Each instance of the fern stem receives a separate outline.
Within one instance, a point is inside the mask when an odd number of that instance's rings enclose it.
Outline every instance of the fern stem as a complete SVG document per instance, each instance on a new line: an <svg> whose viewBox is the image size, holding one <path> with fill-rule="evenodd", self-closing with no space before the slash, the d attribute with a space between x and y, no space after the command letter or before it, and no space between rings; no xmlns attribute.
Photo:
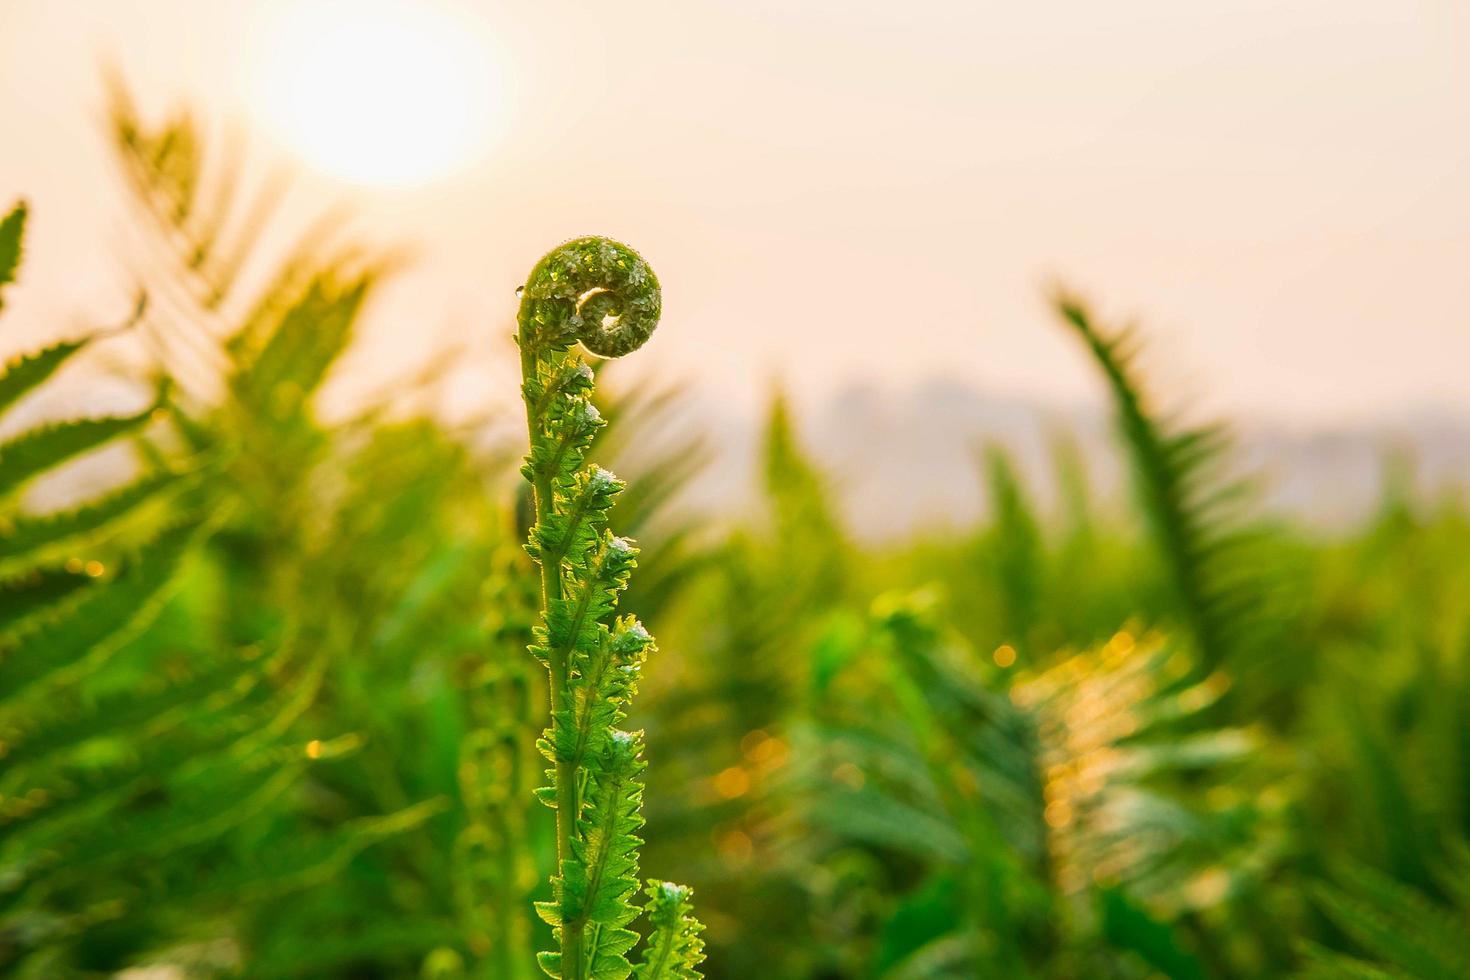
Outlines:
<svg viewBox="0 0 1470 980"><path fill-rule="evenodd" d="M557 866L573 858L572 841L577 823L579 774L575 763L559 761L555 763L557 796L556 815ZM583 922L569 922L562 929L562 977L566 980L581 980L584 972L582 960ZM550 650L549 677L550 710L555 713L568 685L569 651L558 644ZM562 568L560 558L540 562L542 609L548 609L563 598ZM532 481L535 515L538 523L550 520L554 502L551 467L534 472ZM529 335L523 322L519 334L522 375L525 379L535 378L538 369L534 338ZM526 400L529 443L534 446L538 442L541 411L528 399Z"/></svg>

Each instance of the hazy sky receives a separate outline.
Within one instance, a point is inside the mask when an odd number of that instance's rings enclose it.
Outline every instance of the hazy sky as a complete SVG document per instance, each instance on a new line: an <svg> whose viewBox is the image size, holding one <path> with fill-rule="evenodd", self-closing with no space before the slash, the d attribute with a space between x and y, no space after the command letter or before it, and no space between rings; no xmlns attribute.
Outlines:
<svg viewBox="0 0 1470 980"><path fill-rule="evenodd" d="M1095 392L1093 376L1041 302L1045 283L1063 278L1111 312L1143 319L1175 384L1233 412L1308 421L1393 414L1435 404L1470 413L1470 21L1460 0L1114 0L1108 3L860 2L617 3L513 2L439 3L459 28L442 64L396 53L393 30L350 35L375 71L359 88L303 71L302 4L137 0L0 0L0 198L24 192L36 207L29 281L12 306L28 332L63 323L53 313L113 310L122 209L100 135L100 59L113 58L151 110L188 100L210 117L250 125L259 167L364 118L352 95L401 77L407 93L450 86L426 113L380 119L376 129L444 124L459 135L453 172L416 187L356 186L329 172L303 175L296 208L352 200L375 238L417 244L421 262L382 302L354 362L365 380L423 361L450 340L471 343L469 387L504 384L510 372L496 369L518 282L541 251L572 234L609 233L642 249L666 283L666 320L640 369L691 373L710 389L748 403L778 376L816 396L855 380L898 387L941 375L1008 392L1069 401ZM403 15L403 7L375 0L358 7Z"/></svg>

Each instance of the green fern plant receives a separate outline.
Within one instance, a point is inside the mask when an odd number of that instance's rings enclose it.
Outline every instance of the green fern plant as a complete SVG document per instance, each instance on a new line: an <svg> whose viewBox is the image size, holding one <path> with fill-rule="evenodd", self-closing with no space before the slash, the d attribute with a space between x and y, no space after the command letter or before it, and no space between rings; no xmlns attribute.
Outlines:
<svg viewBox="0 0 1470 980"><path fill-rule="evenodd" d="M476 672L488 639L473 609L481 592L485 549L518 551L519 538L477 487L511 470L507 460L480 461L441 424L392 411L404 402L423 401L429 378L416 378L343 420L325 420L316 407L390 261L352 236L340 210L313 219L297 234L280 172L256 182L240 145L218 144L189 112L147 121L119 81L112 88L109 134L134 208L132 270L152 300L141 336L159 369L179 381L170 409L183 446L216 461L200 488L204 506L223 519L192 567L178 602L189 609L149 631L148 646L167 649L181 631L200 644L272 647L272 636L289 635L297 654L270 671L263 686L281 695L304 695L285 736L322 747L352 743L325 765L311 765L302 784L206 852L169 870L183 883L199 878L202 865L233 884L234 899L215 922L253 976L328 976L374 968L403 976L450 955L491 976L522 938L530 971L530 922L497 930L528 897L535 873L485 860L472 842L490 838L500 816L518 817L532 806L511 788L488 800L474 794L497 777L481 750L497 726L516 727L514 745L528 748L534 716L502 693L502 679ZM494 856L540 853L509 821L508 841ZM158 902L171 915L187 901L191 886L179 884ZM497 664L522 661L520 636L501 644ZM533 665L524 662L520 686L533 687ZM276 898L286 886L295 894L290 904ZM486 822L468 822L471 805ZM515 900L485 894L500 887Z"/></svg>
<svg viewBox="0 0 1470 980"><path fill-rule="evenodd" d="M0 580L4 581L0 611L0 634L9 648L31 624L42 625L54 619L53 610L65 602L87 601L87 589L108 570L103 562L81 558L155 498L176 487L180 475L171 471L148 472L132 483L70 510L35 515L19 499L34 482L82 455L138 434L157 414L158 403L132 414L44 423L0 442ZM54 344L32 355L12 357L0 379L0 413L4 413L36 391L96 338L90 335ZM14 281L18 270L27 209L18 203L0 223L0 300L4 286ZM14 673L24 658L13 650L0 666ZM142 535L157 534L159 522L155 520Z"/></svg>
<svg viewBox="0 0 1470 980"><path fill-rule="evenodd" d="M635 971L627 956L640 939L628 926L635 920L643 785L642 735L619 729L654 639L636 618L614 614L637 558L634 544L608 530L608 513L624 485L608 471L585 461L593 439L605 422L591 403L594 376L575 346L604 357L622 356L643 345L655 328L662 308L656 275L634 250L608 239L590 237L569 241L540 259L521 291L518 336L530 449L522 472L533 488L536 519L526 548L541 567L542 619L531 650L550 674L551 723L537 745L553 767L538 797L556 811L557 866L550 901L537 903L537 911L553 928L559 949L538 956L544 972L562 980L617 980ZM636 972L639 980L697 977L703 953L686 888L650 880L648 909L653 931Z"/></svg>
<svg viewBox="0 0 1470 980"><path fill-rule="evenodd" d="M659 765L650 773L646 860L678 869L708 904L739 913L741 938L724 933L713 956L726 976L815 974L829 944L805 925L800 886L788 886L787 875L766 873L782 861L774 823L763 814L785 812L780 773L788 751L787 726L799 712L809 662L801 653L857 590L859 549L843 525L831 483L803 443L786 399L777 391L769 400L756 454L761 506L749 524L728 530L712 544L703 563L681 579L680 602L665 609L659 632L678 650L696 651L650 683L640 710L646 711ZM640 560L637 608L647 611L646 571ZM653 551L659 564L668 560L662 541ZM717 786L712 778L721 773L737 782Z"/></svg>
<svg viewBox="0 0 1470 980"><path fill-rule="evenodd" d="M1337 885L1316 888L1316 899L1331 921L1358 947L1366 951L1373 959L1361 959L1311 943L1303 944L1304 965L1298 975L1301 980L1327 980L1331 978L1361 978L1365 980L1456 980L1470 975L1470 849L1461 843L1442 876L1443 885L1456 901L1456 908L1446 907L1421 892L1370 868L1353 866L1342 870Z"/></svg>
<svg viewBox="0 0 1470 980"><path fill-rule="evenodd" d="M382 816L363 816L308 834L280 834L264 856L236 846L241 838L269 834L308 772L361 751L362 737L308 719L328 665L319 644L292 625L299 617L259 618L259 628L217 631L196 608L214 573L224 529L240 522L240 495L225 471L238 456L216 435L216 417L177 405L166 364L155 383L156 401L134 414L44 423L0 444L0 973L44 977L113 970L162 955L189 936L246 932L248 911L277 904L279 895L321 885L378 840L412 831L445 808L434 798ZM86 453L130 448L141 471L132 481L70 509L36 514L23 498L38 481ZM0 381L0 413L28 398L106 335L98 332L12 360ZM0 224L0 286L15 280L26 210L18 206ZM320 360L294 357L296 368L311 373ZM320 324L298 314L298 336Z"/></svg>
<svg viewBox="0 0 1470 980"><path fill-rule="evenodd" d="M129 855L124 824L139 825L126 810L147 776L139 761L163 764L170 757L162 742L154 742L131 758L107 758L133 736L160 736L179 724L190 699L217 695L242 676L238 663L217 674L201 670L175 683L151 686L123 699L87 688L159 613L201 529L186 507L170 517L163 508L185 481L182 474L162 468L77 508L37 515L19 499L35 481L84 454L137 435L156 415L156 405L129 415L54 422L29 429L0 444L0 747L0 967L18 968L35 954L54 955L54 946L123 911L118 896L77 895L74 882L100 858L124 865ZM0 413L31 395L94 340L87 335L11 361L0 381ZM27 208L17 204L0 223L0 288L16 280ZM87 820L112 819L117 849L102 855L83 835Z"/></svg>
<svg viewBox="0 0 1470 980"><path fill-rule="evenodd" d="M1040 672L990 669L945 623L934 593L880 596L871 628L854 633L804 726L796 784L808 821L798 846L816 850L826 861L857 846L875 853L902 854L925 872L894 910L876 957L876 976L948 976L916 965L941 954L963 975L1138 976L1128 964L1139 956L1161 969L1172 958L1150 934L1187 950L1194 915L1225 916L1274 867L1265 814L1237 784L1251 775L1245 764L1262 749L1248 732L1214 727L1208 717L1224 686L1218 677L1192 681L1188 655L1164 637L1120 631L1106 644L1067 657ZM903 888L887 884L882 899L890 902ZM925 908L923 928L911 920Z"/></svg>
<svg viewBox="0 0 1470 980"><path fill-rule="evenodd" d="M1014 647L1024 664L1032 659L1036 629L1041 620L1041 602L1045 571L1045 546L1037 520L1030 507L1021 478L1012 460L1000 446L989 446L984 450L983 461L991 501L993 529L986 539L983 559L992 567L995 586L1001 598L1000 619L1005 632L1004 641Z"/></svg>
<svg viewBox="0 0 1470 980"><path fill-rule="evenodd" d="M1309 658L1280 656L1291 640L1290 632L1281 630L1286 576L1274 573L1262 553L1267 527L1246 511L1255 485L1230 473L1231 437L1223 424L1190 425L1159 409L1137 366L1142 343L1135 328L1115 330L1098 325L1084 304L1072 295L1059 292L1054 301L1064 323L1085 345L1107 382L1114 405L1119 433L1131 456L1133 483L1140 509L1162 561L1177 612L1195 643L1201 674L1229 665L1238 678L1267 666L1280 679L1283 661L1298 665Z"/></svg>

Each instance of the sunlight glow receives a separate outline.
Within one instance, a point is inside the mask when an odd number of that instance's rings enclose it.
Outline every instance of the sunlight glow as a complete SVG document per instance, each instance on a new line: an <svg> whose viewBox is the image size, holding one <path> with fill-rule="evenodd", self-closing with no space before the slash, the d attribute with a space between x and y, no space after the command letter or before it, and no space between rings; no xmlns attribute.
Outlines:
<svg viewBox="0 0 1470 980"><path fill-rule="evenodd" d="M438 4L421 0L313 0L280 5L268 14L258 40L254 69L257 107L278 138L312 168L349 182L382 186L423 184L468 166L485 153L506 109L499 51L482 26Z"/></svg>

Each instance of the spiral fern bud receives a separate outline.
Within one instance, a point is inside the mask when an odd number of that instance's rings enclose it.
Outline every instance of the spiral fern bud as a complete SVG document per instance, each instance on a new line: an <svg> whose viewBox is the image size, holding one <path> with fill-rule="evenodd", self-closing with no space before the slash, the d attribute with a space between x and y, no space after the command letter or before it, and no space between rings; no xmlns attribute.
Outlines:
<svg viewBox="0 0 1470 980"><path fill-rule="evenodd" d="M661 315L661 291L657 278L645 260L634 249L608 238L592 236L570 240L547 253L535 266L521 292L519 319L522 338L538 346L563 349L579 341L588 352L607 358L620 357L642 346L652 334Z"/></svg>

